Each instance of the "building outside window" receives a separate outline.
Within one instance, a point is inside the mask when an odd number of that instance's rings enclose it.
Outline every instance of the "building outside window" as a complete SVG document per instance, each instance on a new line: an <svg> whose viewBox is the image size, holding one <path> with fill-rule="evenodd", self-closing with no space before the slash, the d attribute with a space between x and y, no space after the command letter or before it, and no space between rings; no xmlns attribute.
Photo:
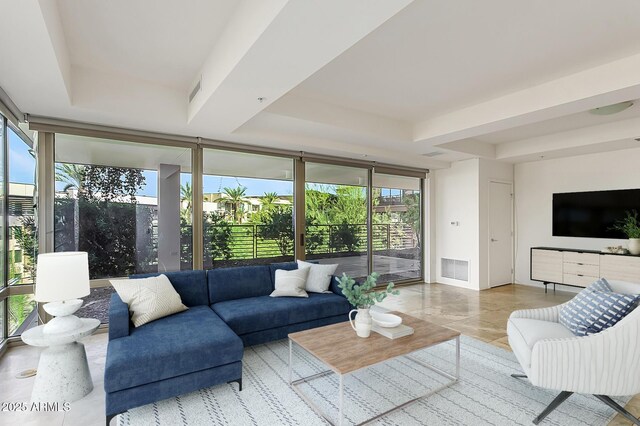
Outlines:
<svg viewBox="0 0 640 426"><path fill-rule="evenodd" d="M93 287L78 315L97 318L107 323L108 303L112 290L106 279L127 277L132 274L192 269L191 149L57 134L56 141L54 228L55 251L86 251L89 255L89 269Z"/></svg>

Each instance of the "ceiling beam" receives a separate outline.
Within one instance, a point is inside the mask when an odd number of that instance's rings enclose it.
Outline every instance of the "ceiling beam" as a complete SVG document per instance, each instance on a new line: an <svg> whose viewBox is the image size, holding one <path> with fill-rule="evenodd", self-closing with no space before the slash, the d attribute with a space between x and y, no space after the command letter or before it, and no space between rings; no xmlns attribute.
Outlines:
<svg viewBox="0 0 640 426"><path fill-rule="evenodd" d="M241 4L211 53L199 75L194 78L194 82L202 78L202 90L188 107L188 123L205 123L217 132L231 133L258 113L295 87L408 5L414 0L353 0L346 2L339 0L327 0L312 2L277 0L245 0Z"/></svg>
<svg viewBox="0 0 640 426"><path fill-rule="evenodd" d="M560 156L567 153L577 154L581 153L596 152L600 150L615 149L620 149L640 146L640 142L634 140L640 137L640 117L613 122L532 138L496 145L496 156L497 160L513 161L513 162Z"/></svg>
<svg viewBox="0 0 640 426"><path fill-rule="evenodd" d="M468 154L478 157L489 159L496 159L496 146L492 144L474 139L464 139L462 140L454 141L438 145L438 149L441 149Z"/></svg>
<svg viewBox="0 0 640 426"><path fill-rule="evenodd" d="M386 141L393 140L405 142L409 144L412 140L412 128L410 123L353 109L327 103L292 94L287 94L272 104L264 111L269 113L304 120L342 129L347 131L365 135L369 138Z"/></svg>
<svg viewBox="0 0 640 426"><path fill-rule="evenodd" d="M640 98L640 54L638 54L570 75L539 85L436 117L419 122L414 126L414 142L437 145L457 140L469 138L518 126L534 123L623 101Z"/></svg>
<svg viewBox="0 0 640 426"><path fill-rule="evenodd" d="M369 139L360 135L347 133L341 130L337 131L333 130L328 126L308 122L295 118L271 114L263 112L244 125L233 136L249 141L258 139L260 144L276 148L301 150L313 153L322 153L335 156L362 160L401 164L421 168L445 168L450 166L448 162L406 152L405 150L393 149L393 143L374 143Z"/></svg>

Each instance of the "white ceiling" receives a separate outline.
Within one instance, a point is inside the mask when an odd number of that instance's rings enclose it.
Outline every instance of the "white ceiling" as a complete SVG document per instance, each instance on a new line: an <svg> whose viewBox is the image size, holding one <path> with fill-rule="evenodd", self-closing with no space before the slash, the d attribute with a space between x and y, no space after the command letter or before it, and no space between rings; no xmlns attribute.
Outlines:
<svg viewBox="0 0 640 426"><path fill-rule="evenodd" d="M438 0L349 0L198 0L78 1L0 0L0 9L7 18L0 27L0 85L23 111L31 115L279 148L428 168L447 167L451 161L480 157L512 162L527 161L545 156L566 156L628 147L640 133L640 105L608 117L587 114L588 109L640 97L640 1L616 0L615 5L597 0L565 0L558 2L499 0L445 2ZM189 92L201 78L202 89L190 103ZM430 159L422 154L436 150L444 154Z"/></svg>
<svg viewBox="0 0 640 426"><path fill-rule="evenodd" d="M615 5L597 0L548 2L492 0L475 1L467 0L454 2L432 1L416 1L297 87L294 92L306 97L402 120L415 121L468 106L640 52L640 24L640 2L632 0L616 1Z"/></svg>
<svg viewBox="0 0 640 426"><path fill-rule="evenodd" d="M236 6L235 0L188 0L189 7L185 7L184 3L171 0L105 0L58 0L59 11L71 65L156 83L186 91L220 35Z"/></svg>

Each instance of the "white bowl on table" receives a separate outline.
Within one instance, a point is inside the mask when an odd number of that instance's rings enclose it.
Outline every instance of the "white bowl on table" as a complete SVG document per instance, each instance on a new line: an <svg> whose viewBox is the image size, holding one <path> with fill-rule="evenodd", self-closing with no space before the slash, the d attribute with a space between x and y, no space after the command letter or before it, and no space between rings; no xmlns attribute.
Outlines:
<svg viewBox="0 0 640 426"><path fill-rule="evenodd" d="M371 316L374 323L379 326L385 328L391 328L399 326L402 322L402 318L396 315L392 314L371 311Z"/></svg>

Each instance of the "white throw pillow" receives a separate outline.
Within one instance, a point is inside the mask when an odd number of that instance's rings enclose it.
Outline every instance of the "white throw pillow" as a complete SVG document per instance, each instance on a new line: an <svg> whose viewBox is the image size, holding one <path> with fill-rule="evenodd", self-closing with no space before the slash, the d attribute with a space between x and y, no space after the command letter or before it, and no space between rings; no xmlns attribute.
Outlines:
<svg viewBox="0 0 640 426"><path fill-rule="evenodd" d="M309 273L307 278L305 290L308 292L321 293L330 293L329 289L331 282L332 276L335 272L339 264L316 264L299 260L297 260L298 268L303 269L309 269Z"/></svg>
<svg viewBox="0 0 640 426"><path fill-rule="evenodd" d="M169 279L164 274L157 276L138 279L109 280L124 303L128 305L132 321L135 327L137 327L169 315L184 311L188 309L182 302L180 296L175 290Z"/></svg>
<svg viewBox="0 0 640 426"><path fill-rule="evenodd" d="M288 270L277 269L275 272L275 290L269 295L272 297L308 297L305 287L307 276L309 272L309 268L302 269L299 269L287 271Z"/></svg>

